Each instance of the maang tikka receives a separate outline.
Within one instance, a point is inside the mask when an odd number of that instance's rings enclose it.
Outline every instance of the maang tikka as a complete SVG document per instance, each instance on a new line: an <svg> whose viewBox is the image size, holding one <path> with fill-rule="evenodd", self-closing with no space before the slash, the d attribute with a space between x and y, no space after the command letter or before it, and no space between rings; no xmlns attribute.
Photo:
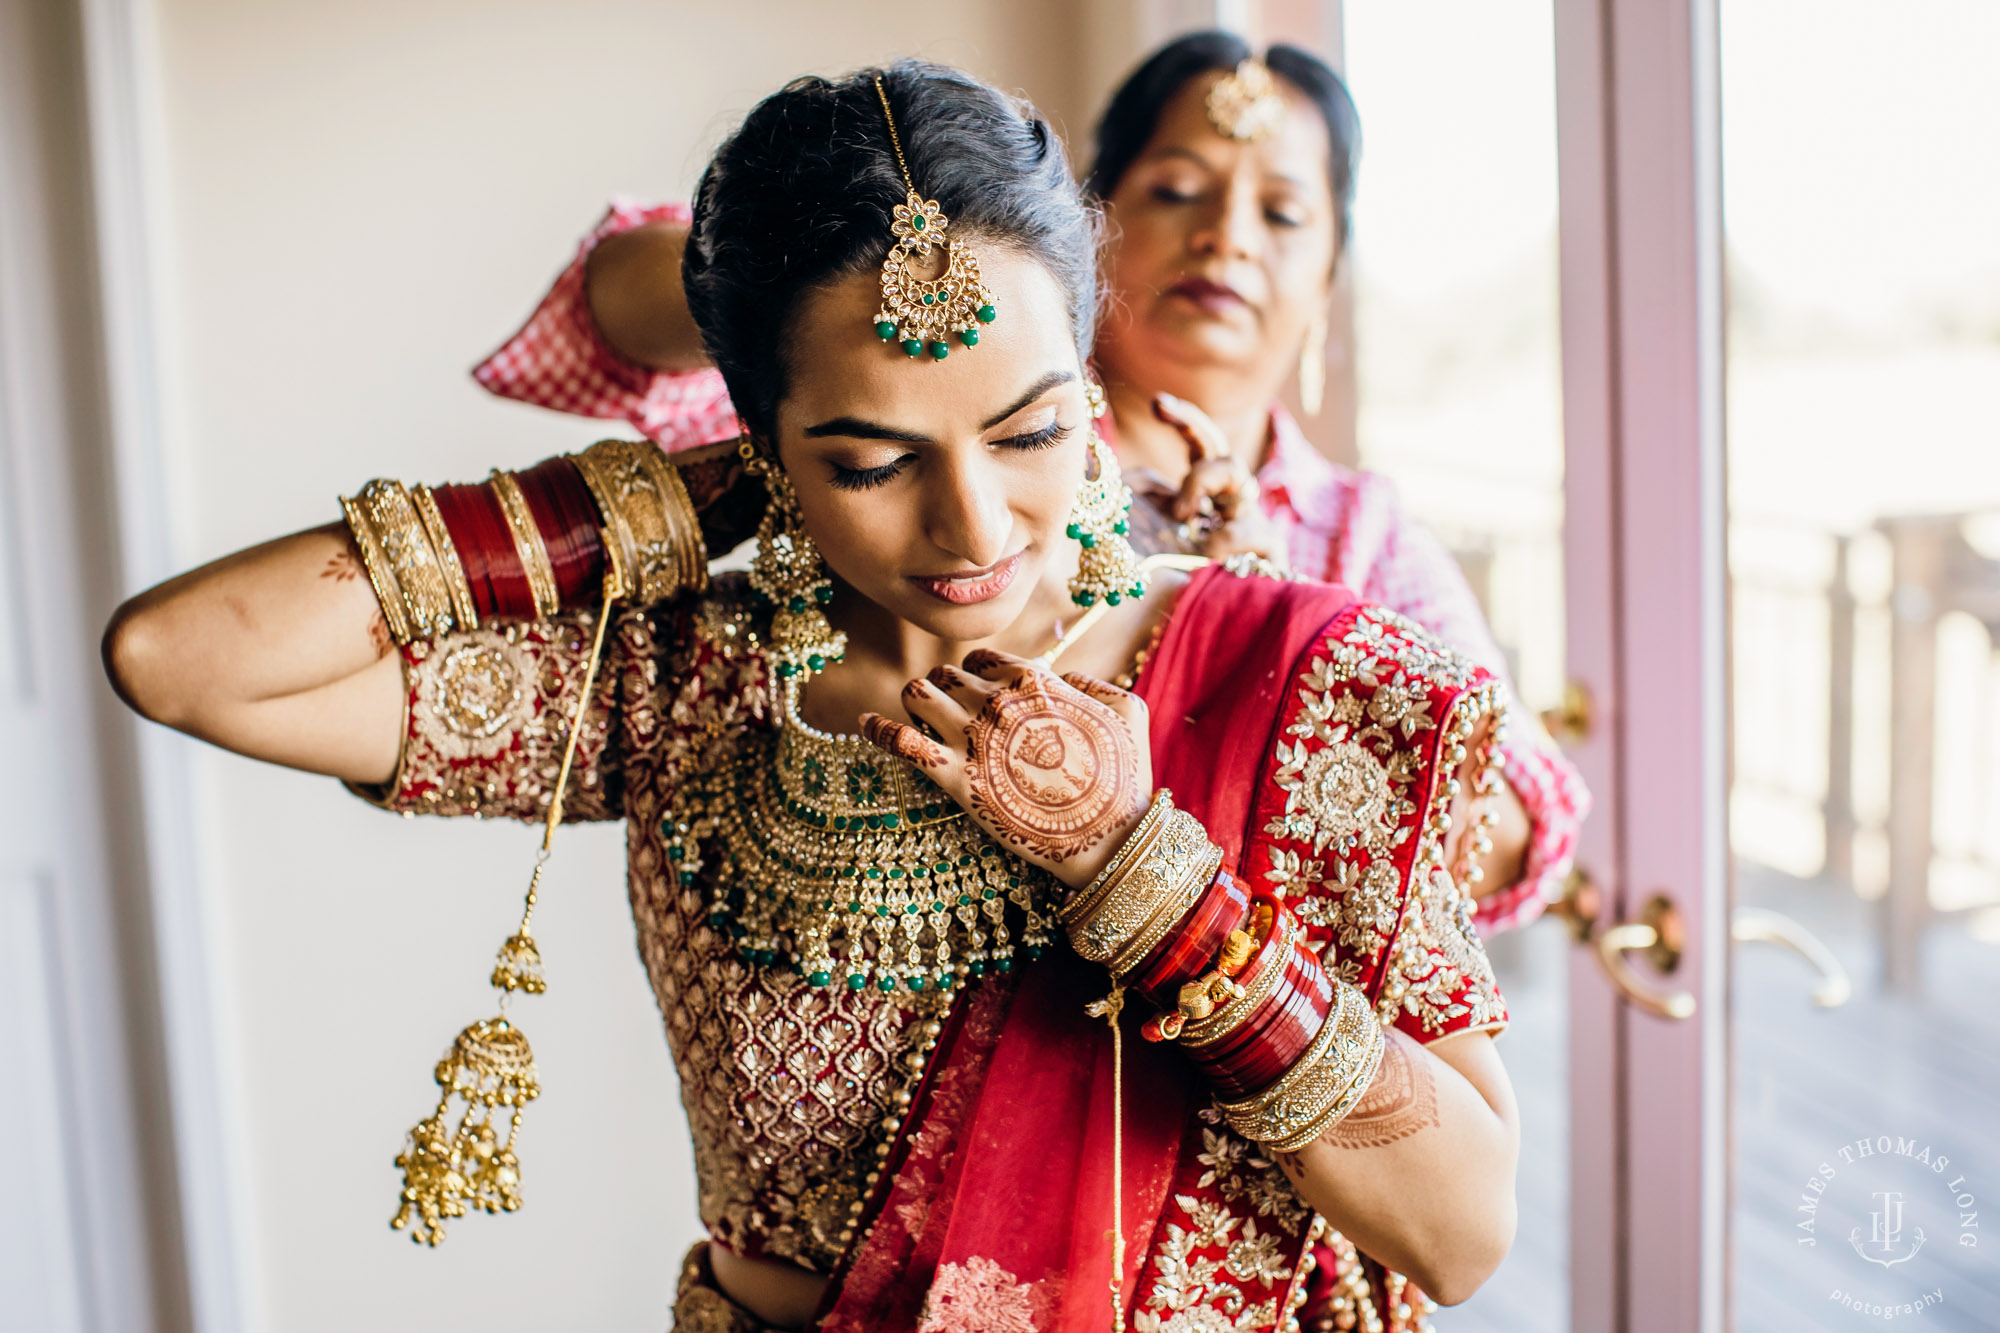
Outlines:
<svg viewBox="0 0 2000 1333"><path fill-rule="evenodd" d="M891 231L895 239L881 268L882 304L874 319L875 332L882 340L898 342L906 354L914 359L927 350L935 361L948 357L953 335L967 348L978 344L981 327L997 318L990 291L984 285L976 258L961 242L947 238L948 221L937 201L922 198L915 189L881 77L874 80L906 191L906 203L894 207ZM935 277L921 277L912 268L912 260L928 258L934 245L943 253L944 271Z"/></svg>

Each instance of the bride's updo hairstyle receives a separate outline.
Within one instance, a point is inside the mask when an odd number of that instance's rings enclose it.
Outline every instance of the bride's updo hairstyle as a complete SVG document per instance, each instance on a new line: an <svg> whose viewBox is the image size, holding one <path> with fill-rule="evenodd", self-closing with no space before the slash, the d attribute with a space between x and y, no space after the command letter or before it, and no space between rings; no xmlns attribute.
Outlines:
<svg viewBox="0 0 2000 1333"><path fill-rule="evenodd" d="M1088 354L1096 316L1096 214L1082 202L1059 137L1032 108L950 67L904 60L883 71L863 70L839 81L801 77L760 103L715 154L697 187L682 273L690 309L739 413L756 435L770 439L788 377L814 350L792 342L792 318L804 294L851 274L877 272L892 243L892 211L907 195L873 79L881 75L913 180L920 195L937 201L949 222L948 237L969 239L983 252L1009 248L1042 264L1065 294L1079 355ZM1003 309L989 337L1005 337L1010 312ZM874 341L872 328L858 322L851 336Z"/></svg>

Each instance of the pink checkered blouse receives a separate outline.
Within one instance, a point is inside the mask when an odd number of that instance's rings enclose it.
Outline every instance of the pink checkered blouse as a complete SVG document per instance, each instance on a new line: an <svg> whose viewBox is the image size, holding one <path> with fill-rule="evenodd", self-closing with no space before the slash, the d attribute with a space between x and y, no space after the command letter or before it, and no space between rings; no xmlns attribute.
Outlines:
<svg viewBox="0 0 2000 1333"><path fill-rule="evenodd" d="M1258 473L1263 506L1287 533L1292 568L1306 576L1344 584L1363 599L1394 609L1428 628L1504 678L1505 665L1470 587L1443 544L1405 513L1387 479L1339 466L1315 451L1283 408L1273 406L1270 452ZM583 240L575 257L520 331L472 371L475 379L496 395L559 411L601 419L622 419L670 452L730 439L737 434L735 413L719 373L711 368L680 374L655 371L625 359L605 342L590 315L584 293L585 260L603 237L655 221L689 221L689 209L683 204L645 205L619 199ZM1520 883L1480 900L1476 924L1487 934L1529 922L1561 894L1589 798L1578 773L1534 722L1518 710L1504 756L1504 771L1532 821L1527 871Z"/></svg>

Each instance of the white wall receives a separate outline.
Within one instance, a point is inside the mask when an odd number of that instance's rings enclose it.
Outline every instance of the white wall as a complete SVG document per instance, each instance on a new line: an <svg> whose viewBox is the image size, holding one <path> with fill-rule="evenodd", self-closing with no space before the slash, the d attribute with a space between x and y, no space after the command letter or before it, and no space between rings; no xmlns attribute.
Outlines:
<svg viewBox="0 0 2000 1333"><path fill-rule="evenodd" d="M1083 41L1061 0L936 5L465 0L159 0L174 443L182 557L191 562L337 516L334 497L372 476L466 480L581 445L605 431L483 396L465 371L518 324L611 192L686 197L707 150L743 110L787 78L915 53L953 62L1036 96L1074 127L1096 107L1078 73L1116 70L1100 17ZM205 750L195 765L228 1045L241 1115L251 1293L262 1327L294 1333L475 1325L485 1330L662 1328L681 1252L697 1232L687 1134L659 1021L630 938L617 827L565 830L536 924L552 974L552 993L515 1009L538 1054L546 1093L527 1113L522 1143L527 1208L515 1217L459 1221L440 1252L422 1251L389 1230L402 1132L432 1105L431 1066L459 1025L490 1011L489 957L515 918L536 834L530 828L388 818L319 780Z"/></svg>

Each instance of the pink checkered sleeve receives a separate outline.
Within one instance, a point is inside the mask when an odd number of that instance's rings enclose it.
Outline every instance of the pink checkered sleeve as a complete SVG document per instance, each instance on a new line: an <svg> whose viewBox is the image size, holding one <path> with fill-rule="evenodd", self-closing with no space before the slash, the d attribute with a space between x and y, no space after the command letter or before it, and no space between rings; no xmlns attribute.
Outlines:
<svg viewBox="0 0 2000 1333"><path fill-rule="evenodd" d="M685 204L644 205L616 199L523 327L472 372L476 381L494 394L556 411L596 418L624 420L670 452L736 437L736 415L719 372L710 367L684 373L661 372L622 357L604 341L590 313L584 287L586 260L601 239L645 224L665 221L687 223L691 213Z"/></svg>
<svg viewBox="0 0 2000 1333"><path fill-rule="evenodd" d="M1534 921L1549 903L1560 898L1590 799L1580 776L1533 717L1514 702L1508 739L1502 751L1503 771L1531 822L1530 840L1522 880L1478 901L1475 920L1482 933L1490 934ZM1356 495L1355 511L1348 514L1348 524L1379 528L1382 537L1359 590L1364 598L1391 607L1428 628L1505 679L1505 664L1470 587L1449 552L1433 535L1402 512L1389 487L1363 487Z"/></svg>

